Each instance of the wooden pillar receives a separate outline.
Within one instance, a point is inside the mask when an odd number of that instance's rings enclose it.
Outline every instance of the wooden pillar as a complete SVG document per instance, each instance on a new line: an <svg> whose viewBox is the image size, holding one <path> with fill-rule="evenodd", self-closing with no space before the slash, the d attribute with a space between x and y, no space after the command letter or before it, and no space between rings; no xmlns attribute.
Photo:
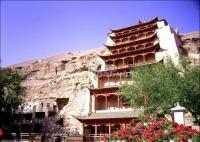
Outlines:
<svg viewBox="0 0 200 142"><path fill-rule="evenodd" d="M120 108L122 108L122 105L123 107L122 101L119 100Z"/></svg>
<svg viewBox="0 0 200 142"><path fill-rule="evenodd" d="M122 78L122 74L120 74L120 85L122 82L121 83Z"/></svg>
<svg viewBox="0 0 200 142"><path fill-rule="evenodd" d="M120 108L120 101L119 94L117 94L118 98L118 108Z"/></svg>
<svg viewBox="0 0 200 142"><path fill-rule="evenodd" d="M92 97L90 93L89 107L89 113L93 112L92 111Z"/></svg>
<svg viewBox="0 0 200 142"><path fill-rule="evenodd" d="M101 86L100 81L100 77L96 77L98 78L98 85L97 85L100 89Z"/></svg>
<svg viewBox="0 0 200 142"><path fill-rule="evenodd" d="M31 132L35 131L34 130L35 118L36 114L36 110L35 109L32 113L32 121Z"/></svg>
<svg viewBox="0 0 200 142"><path fill-rule="evenodd" d="M94 94L94 110L96 113L96 103L97 105L96 100L96 96Z"/></svg>
<svg viewBox="0 0 200 142"><path fill-rule="evenodd" d="M146 60L144 54L143 55L143 63L146 63Z"/></svg>
<svg viewBox="0 0 200 142"><path fill-rule="evenodd" d="M109 135L111 132L111 125L109 121Z"/></svg>
<svg viewBox="0 0 200 142"><path fill-rule="evenodd" d="M97 134L97 124L95 122L95 137Z"/></svg>
<svg viewBox="0 0 200 142"><path fill-rule="evenodd" d="M110 76L108 74L108 84L110 88Z"/></svg>
<svg viewBox="0 0 200 142"><path fill-rule="evenodd" d="M107 95L106 93L105 100L105 107L107 111L107 103L108 103L107 99Z"/></svg>
<svg viewBox="0 0 200 142"><path fill-rule="evenodd" d="M123 68L125 65L125 59L123 57Z"/></svg>
<svg viewBox="0 0 200 142"><path fill-rule="evenodd" d="M116 60L113 61L114 67L115 70L116 68Z"/></svg>

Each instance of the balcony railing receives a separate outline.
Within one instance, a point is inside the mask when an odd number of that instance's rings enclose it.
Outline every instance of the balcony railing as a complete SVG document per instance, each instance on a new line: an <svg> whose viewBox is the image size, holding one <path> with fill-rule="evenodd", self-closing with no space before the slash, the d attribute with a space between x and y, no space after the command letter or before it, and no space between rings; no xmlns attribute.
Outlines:
<svg viewBox="0 0 200 142"><path fill-rule="evenodd" d="M95 141L102 141L102 136L105 135L109 135L107 134L88 134L84 135L85 142L86 141L90 142Z"/></svg>
<svg viewBox="0 0 200 142"><path fill-rule="evenodd" d="M128 81L130 80L126 81L120 81L122 82L118 81L113 83L111 80L110 83L104 82L103 85L101 83L98 87L98 88L102 88L111 87L119 87L125 84L131 84L129 85L133 84L133 81ZM106 83L107 83L107 84L106 85Z"/></svg>
<svg viewBox="0 0 200 142"><path fill-rule="evenodd" d="M53 112L56 111L54 112L58 111L54 108L52 107L42 107L36 108L32 107L34 108L26 108L21 111L17 111L20 113L27 113L40 112Z"/></svg>
<svg viewBox="0 0 200 142"><path fill-rule="evenodd" d="M156 61L154 60L149 60L151 61L141 62L132 64L117 66L112 65L108 66L108 64L105 69L107 72L107 70L111 70L124 68L131 67L129 68L134 67L145 65L156 63Z"/></svg>
<svg viewBox="0 0 200 142"><path fill-rule="evenodd" d="M152 37L155 33L154 31L152 34L143 36L142 37L138 37L134 39L127 38L129 39L124 41L122 40L120 40L116 43L115 41L115 45L118 45L131 42L139 40L141 40Z"/></svg>

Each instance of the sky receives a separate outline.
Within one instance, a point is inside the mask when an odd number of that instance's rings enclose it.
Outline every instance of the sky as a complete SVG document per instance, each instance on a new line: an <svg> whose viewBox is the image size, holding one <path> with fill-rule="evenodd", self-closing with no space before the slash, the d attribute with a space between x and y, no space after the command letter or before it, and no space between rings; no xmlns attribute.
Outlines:
<svg viewBox="0 0 200 142"><path fill-rule="evenodd" d="M14 64L27 60L44 58L50 56L60 53L66 52L83 51L88 49L97 48L106 43L106 36L110 29L115 29L137 24L139 19L145 18L147 20L153 19L157 16L162 19L166 19L173 28L179 28L180 33L190 32L199 30L200 23L199 22L199 16L200 9L198 0L188 0L158 1L1 1L1 66L5 67Z"/></svg>

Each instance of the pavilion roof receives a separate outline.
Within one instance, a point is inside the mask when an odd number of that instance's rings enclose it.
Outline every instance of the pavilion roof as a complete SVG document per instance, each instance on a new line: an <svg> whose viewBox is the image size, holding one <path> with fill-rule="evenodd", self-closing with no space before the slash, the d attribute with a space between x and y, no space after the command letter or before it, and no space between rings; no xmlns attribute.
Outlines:
<svg viewBox="0 0 200 142"><path fill-rule="evenodd" d="M148 31L155 30L157 28L157 24L153 24L153 25L148 27L144 29L132 31L127 33L116 35L112 35L108 34L109 37L114 40L115 39L121 38L136 34L142 33Z"/></svg>
<svg viewBox="0 0 200 142"><path fill-rule="evenodd" d="M131 29L132 29L144 26L151 24L158 21L159 20L157 16L155 19L154 17L154 19L147 22L138 24L131 26L130 26L123 28L117 29L115 30L111 29L112 32L116 33L124 31Z"/></svg>
<svg viewBox="0 0 200 142"><path fill-rule="evenodd" d="M133 110L129 110L131 111L126 111L110 112L104 112L92 113L89 115L76 117L79 121L90 120L95 120L110 119L120 119L124 118L122 119L129 118L135 118L139 116L135 113L134 112Z"/></svg>

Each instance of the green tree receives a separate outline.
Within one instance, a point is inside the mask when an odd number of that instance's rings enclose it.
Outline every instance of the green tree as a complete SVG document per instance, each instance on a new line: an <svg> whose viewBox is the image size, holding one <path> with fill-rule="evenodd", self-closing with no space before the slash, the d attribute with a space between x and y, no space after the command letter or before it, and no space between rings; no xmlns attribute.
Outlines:
<svg viewBox="0 0 200 142"><path fill-rule="evenodd" d="M145 113L150 114L154 112L163 113L169 114L171 108L175 106L177 102L178 102L188 110L192 114L195 119L196 124L200 125L200 85L199 87L200 81L200 69L196 66L191 66L186 58L181 58L178 66L174 65L169 58L165 64L160 63L138 67L133 70L133 75L130 79L133 81L133 85L126 84L121 87L122 94L124 98L130 100L135 108L139 108L143 107Z"/></svg>
<svg viewBox="0 0 200 142"><path fill-rule="evenodd" d="M25 79L22 75L18 74L17 72L7 68L5 69L0 69L0 116L1 114L0 121L0 127L6 127L5 124L16 110L18 109L19 105L21 105L23 103L23 99L25 95L25 88L21 86L21 82ZM5 117L6 115L6 119Z"/></svg>

